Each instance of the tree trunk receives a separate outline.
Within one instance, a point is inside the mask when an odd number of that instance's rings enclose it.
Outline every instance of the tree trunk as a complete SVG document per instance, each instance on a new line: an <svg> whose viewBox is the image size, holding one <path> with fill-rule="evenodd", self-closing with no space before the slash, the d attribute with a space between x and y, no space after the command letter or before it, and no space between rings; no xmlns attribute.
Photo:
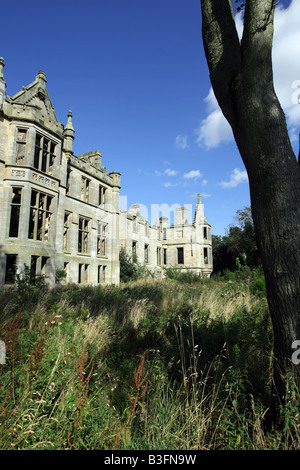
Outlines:
<svg viewBox="0 0 300 470"><path fill-rule="evenodd" d="M292 345L293 341L300 340L300 169L290 143L284 114L274 91L271 59L273 31L274 0L251 0L246 1L243 38L239 44L234 22L231 0L201 0L203 40L213 88L221 109L232 127L234 136L249 177L252 214L260 255L265 273L268 303L274 331L274 380L272 413L276 402L281 402L285 396L284 372L291 367ZM300 385L299 371L296 367L296 381Z"/></svg>

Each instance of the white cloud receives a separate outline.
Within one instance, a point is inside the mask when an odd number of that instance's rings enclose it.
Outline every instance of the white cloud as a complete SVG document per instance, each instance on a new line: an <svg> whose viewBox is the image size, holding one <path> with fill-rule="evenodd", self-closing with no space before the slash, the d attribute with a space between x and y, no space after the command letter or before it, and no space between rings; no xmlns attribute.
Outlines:
<svg viewBox="0 0 300 470"><path fill-rule="evenodd" d="M162 185L167 188L170 187L174 187L178 186L179 183L172 183L168 181L169 182L166 182Z"/></svg>
<svg viewBox="0 0 300 470"><path fill-rule="evenodd" d="M219 146L221 142L228 142L233 140L233 136L231 128L229 124L223 115L219 107L208 114L207 118L202 121L198 129L194 129L197 136L196 142L200 147L204 144L206 148L214 148Z"/></svg>
<svg viewBox="0 0 300 470"><path fill-rule="evenodd" d="M175 144L174 144L176 148L180 149L184 149L188 148L187 137L188 136L183 136L179 134L179 135L176 136L175 140Z"/></svg>
<svg viewBox="0 0 300 470"><path fill-rule="evenodd" d="M190 172L184 174L184 178L187 179L193 179L200 178L202 175L200 171L198 170L193 170L189 171Z"/></svg>
<svg viewBox="0 0 300 470"><path fill-rule="evenodd" d="M178 173L177 172L176 170L166 169L164 173L168 175L169 176L174 176Z"/></svg>
<svg viewBox="0 0 300 470"><path fill-rule="evenodd" d="M300 17L299 0L292 0L291 4L286 9L279 3L275 11L273 50L273 65L274 85L277 95L285 113L290 136L291 140L295 140L298 136L300 124L300 104L298 104L296 99L298 95L297 84L300 85L300 77L299 64L297 59L300 55ZM221 144L233 140L233 135L230 126L220 110L212 89L211 88L208 94L204 101L207 107L207 114L206 118L202 120L199 126L195 131L197 135L196 143L200 146L204 145L207 149L217 147ZM243 24L242 15L240 12L236 17L236 26L240 38L243 30Z"/></svg>
<svg viewBox="0 0 300 470"><path fill-rule="evenodd" d="M219 183L221 187L226 188L232 188L237 186L240 184L248 181L248 176L246 170L242 171L238 168L235 168L232 173L230 177L230 180L226 182L224 181L223 181Z"/></svg>
<svg viewBox="0 0 300 470"><path fill-rule="evenodd" d="M176 136L174 146L179 149L184 149L188 148L187 137L188 136L178 135Z"/></svg>
<svg viewBox="0 0 300 470"><path fill-rule="evenodd" d="M175 170L172 170L168 168L169 169L163 170L165 171L160 171L156 170L155 173L156 176L164 176L162 175L174 176L179 172Z"/></svg>

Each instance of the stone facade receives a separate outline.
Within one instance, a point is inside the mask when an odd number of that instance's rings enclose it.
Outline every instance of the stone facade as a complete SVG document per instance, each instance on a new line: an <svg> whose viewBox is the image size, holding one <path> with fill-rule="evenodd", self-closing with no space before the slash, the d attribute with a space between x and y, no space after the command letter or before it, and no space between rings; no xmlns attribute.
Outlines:
<svg viewBox="0 0 300 470"><path fill-rule="evenodd" d="M122 246L132 252L151 269L160 271L162 266L175 266L181 269L192 269L197 273L209 276L212 270L211 233L210 225L206 222L200 196L199 195L193 222L187 223L185 208L177 210L175 224L169 227L165 218L160 218L155 226L151 226L139 213L139 206L131 206L128 214L120 209L120 173L115 171L109 173L102 165L101 151L91 151L77 157L73 152L74 129L70 110L65 126L58 122L47 91L45 73L40 71L33 82L12 97L6 96L6 85L3 74L4 61L0 57L0 221L2 229L0 233L0 285L11 283L15 274L23 271L26 265L33 274L43 274L50 286L54 286L60 273L64 271L66 275L64 282L87 284L118 283L120 278L119 251Z"/></svg>
<svg viewBox="0 0 300 470"><path fill-rule="evenodd" d="M175 220L173 225L168 225L169 221L168 217L159 217L155 225L150 225L147 219L140 215L140 210L139 205L130 206L128 214L124 211L120 211L119 237L120 241L120 248L124 247L126 251L136 257L140 263L145 263L148 268L152 271L157 271L163 273L163 267L173 267L183 271L187 270L192 271L197 274L209 277L212 271L211 225L205 220L203 204L199 193L193 221L189 224L187 207L179 207L175 209Z"/></svg>

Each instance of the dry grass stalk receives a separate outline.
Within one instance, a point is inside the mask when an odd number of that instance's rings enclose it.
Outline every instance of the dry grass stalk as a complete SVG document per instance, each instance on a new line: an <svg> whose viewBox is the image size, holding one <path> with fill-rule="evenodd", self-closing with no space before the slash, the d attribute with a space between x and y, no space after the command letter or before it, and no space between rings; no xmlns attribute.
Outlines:
<svg viewBox="0 0 300 470"><path fill-rule="evenodd" d="M134 370L133 379L133 383L135 394L133 398L128 394L130 406L126 422L123 425L121 430L117 424L117 431L114 446L114 450L118 449L122 441L123 441L125 448L129 447L131 441L131 437L130 428L136 413L137 407L140 401L145 394L148 386L148 382L146 382L147 374L148 373L144 374L145 353L143 353L139 364Z"/></svg>

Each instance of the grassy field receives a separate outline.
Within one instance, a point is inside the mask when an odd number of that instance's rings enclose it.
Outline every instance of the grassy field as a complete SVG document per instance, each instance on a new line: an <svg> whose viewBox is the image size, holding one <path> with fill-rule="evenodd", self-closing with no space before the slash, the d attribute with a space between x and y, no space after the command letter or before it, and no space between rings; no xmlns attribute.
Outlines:
<svg viewBox="0 0 300 470"><path fill-rule="evenodd" d="M262 423L269 403L272 360L272 332L262 277L252 274L244 277L231 276L206 280L183 278L160 281L153 279L105 287L88 287L68 286L49 291L43 286L1 290L0 338L6 344L6 363L0 367L0 450L16 449L155 450L212 450L297 449L299 445L299 403L291 380L289 384L289 399L284 410L285 428L264 434Z"/></svg>

